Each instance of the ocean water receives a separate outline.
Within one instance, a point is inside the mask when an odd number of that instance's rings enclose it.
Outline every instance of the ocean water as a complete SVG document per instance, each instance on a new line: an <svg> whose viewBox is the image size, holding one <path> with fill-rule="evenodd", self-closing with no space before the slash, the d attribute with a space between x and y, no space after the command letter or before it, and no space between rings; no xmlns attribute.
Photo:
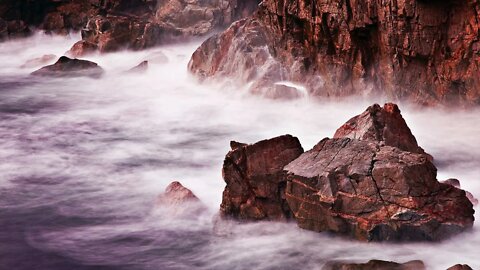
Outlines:
<svg viewBox="0 0 480 270"><path fill-rule="evenodd" d="M221 175L221 166L231 140L249 143L284 134L297 136L306 150L323 138L332 136L339 126L374 102L382 103L388 100L367 100L319 101L307 97L291 101L274 101L251 96L233 81L200 83L187 72L187 62L202 40L137 52L123 52L85 57L96 62L107 71L101 79L79 78L60 79L32 77L28 74L42 66L20 67L27 61L47 54L62 55L79 39L78 35L60 37L37 34L31 38L0 43L0 269L241 269L320 269L328 260L350 260L362 262L372 259L393 260L399 262L422 259L429 269L445 269L457 263L469 264L473 269L480 269L480 229L477 223L471 231L440 243L391 244L358 242L302 230L293 223L264 222L245 224L230 224L225 234L214 230L214 218L218 210L224 185ZM452 177L460 179L463 188L480 197L480 140L479 109L461 110L419 109L400 103L403 114L421 146L435 158L440 180ZM172 180L177 180L193 191L209 209L206 213L191 219L181 219L162 215L155 200ZM150 60L149 69L144 73L125 72L144 60Z"/></svg>

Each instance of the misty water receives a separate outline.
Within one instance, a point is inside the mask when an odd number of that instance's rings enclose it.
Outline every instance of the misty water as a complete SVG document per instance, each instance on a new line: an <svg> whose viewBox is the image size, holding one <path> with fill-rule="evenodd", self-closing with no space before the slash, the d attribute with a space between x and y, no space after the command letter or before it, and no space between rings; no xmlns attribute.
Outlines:
<svg viewBox="0 0 480 270"><path fill-rule="evenodd" d="M390 244L357 242L302 230L293 223L264 222L245 224L231 224L220 233L214 230L214 217L218 210L224 185L221 175L221 166L231 140L252 143L259 140L285 134L297 136L306 150L323 138L332 136L336 128L374 102L384 103L388 100L321 101L305 98L292 101L273 101L251 96L233 83L200 83L187 72L187 64L191 55L201 41L137 52L123 52L85 57L98 63L107 71L100 80L85 78L57 79L32 77L28 74L41 66L20 68L27 60L47 54L63 55L79 36L56 37L39 35L28 39L0 43L0 269L285 269L320 269L327 260L351 260L363 262L373 259L393 260L399 262L422 259L429 269L444 269L457 263L469 264L473 269L480 269L480 226L477 222L472 230L441 243ZM403 114L421 146L435 158L440 180L452 177L460 179L463 188L480 198L480 109L446 111L439 109L417 109L401 104ZM210 211L195 219L179 219L159 214L157 198L172 180L178 180L193 191L208 207ZM134 74L124 72L144 60L151 60L148 72Z"/></svg>

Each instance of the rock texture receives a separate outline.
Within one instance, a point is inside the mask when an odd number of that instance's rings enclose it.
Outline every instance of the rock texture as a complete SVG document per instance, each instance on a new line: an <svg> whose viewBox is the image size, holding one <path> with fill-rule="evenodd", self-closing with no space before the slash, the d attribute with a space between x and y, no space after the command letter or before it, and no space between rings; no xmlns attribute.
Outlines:
<svg viewBox="0 0 480 270"><path fill-rule="evenodd" d="M198 198L192 191L185 187L178 181L174 181L167 186L164 193L159 196L157 201L157 205L162 214L169 218L194 218L207 211L206 207Z"/></svg>
<svg viewBox="0 0 480 270"><path fill-rule="evenodd" d="M226 187L223 193L223 198L220 210L224 217L233 217L241 219L256 220L268 219L269 220L280 220L290 218L290 211L284 196L284 191L286 184L286 180L283 174L283 167L303 153L303 149L298 139L289 135L285 135L271 139L262 141L250 145L234 142L231 143L232 150L227 154L223 166L223 177L226 183Z"/></svg>
<svg viewBox="0 0 480 270"><path fill-rule="evenodd" d="M366 263L359 263L337 262L328 262L321 270L425 270L426 268L422 261L412 261L401 264L399 263L386 261L376 260L372 260Z"/></svg>
<svg viewBox="0 0 480 270"><path fill-rule="evenodd" d="M276 73L283 73L282 79L304 84L311 96L330 97L341 97L354 95L373 96L383 95L395 100L408 100L421 104L480 104L480 50L479 31L480 1L420 1L416 0L396 1L349 0L341 1L321 0L317 1L295 0L265 0L255 14L222 33L205 42L193 58L190 67L193 73L210 76L230 75L235 78L239 71L246 73L260 68L269 69L272 63L259 64L254 68L240 57L230 57L234 55L245 55L249 59L252 52L248 48L257 48L256 40L266 40L265 52L276 61ZM273 87L279 78L273 77L266 82L262 75L248 77L248 81L254 83L260 80ZM213 66L220 62L226 63L210 70L205 69L201 62L209 63ZM210 49L214 42L224 49ZM238 67L234 72L229 71L230 66ZM248 27L254 23L257 27Z"/></svg>
<svg viewBox="0 0 480 270"><path fill-rule="evenodd" d="M460 189L461 188L460 181L457 179L451 178L440 182L442 183L450 185ZM478 205L479 203L478 199L474 197L474 195L470 192L465 190L467 198L469 199L474 206Z"/></svg>
<svg viewBox="0 0 480 270"><path fill-rule="evenodd" d="M464 191L452 185L438 182L436 178L437 170L430 158L418 145L395 104L387 103L383 108L376 104L371 106L363 113L351 119L337 131L334 139L325 138L304 154L298 139L291 136L283 136L249 145L232 142L232 150L227 154L223 168L224 179L227 184L223 196L221 211L224 215L249 220L272 219L285 219L292 215L301 228L321 232L330 232L365 241L435 241L442 240L471 228L474 221L473 206Z"/></svg>
<svg viewBox="0 0 480 270"><path fill-rule="evenodd" d="M104 70L99 66L96 63L84 60L76 59L71 59L62 55L56 63L52 65L46 66L32 73L32 75L38 76L59 77L89 77L98 78L103 74Z"/></svg>

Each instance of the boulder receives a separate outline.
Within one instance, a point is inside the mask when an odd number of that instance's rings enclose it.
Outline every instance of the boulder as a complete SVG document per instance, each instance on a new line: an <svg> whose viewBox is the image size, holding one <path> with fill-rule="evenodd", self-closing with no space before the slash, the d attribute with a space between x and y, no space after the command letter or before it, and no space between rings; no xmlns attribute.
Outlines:
<svg viewBox="0 0 480 270"><path fill-rule="evenodd" d="M231 142L231 150L226 156L224 161L222 175L226 184L220 209L221 213L224 217L234 217L243 220L283 220L288 219L291 215L289 208L285 200L284 191L286 185L286 181L284 176L283 167L303 153L303 149L298 139L290 135L286 135L262 141L250 145L235 142Z"/></svg>
<svg viewBox="0 0 480 270"><path fill-rule="evenodd" d="M38 67L52 62L58 57L52 54L48 54L40 57L34 58L27 61L22 65L21 64L21 68L33 68Z"/></svg>
<svg viewBox="0 0 480 270"><path fill-rule="evenodd" d="M192 191L184 187L179 181L174 181L167 186L164 193L158 197L157 202L158 210L163 214L171 218L173 217L178 218L192 218L196 217L205 212L207 208L198 198Z"/></svg>
<svg viewBox="0 0 480 270"><path fill-rule="evenodd" d="M418 260L414 261L407 262L402 264L394 262L377 260L372 260L366 263L358 263L340 262L336 261L328 262L324 267L323 265L322 270L425 270L426 268L423 262Z"/></svg>
<svg viewBox="0 0 480 270"><path fill-rule="evenodd" d="M149 62L147 61L142 61L141 63L127 71L130 73L144 73L148 70Z"/></svg>
<svg viewBox="0 0 480 270"><path fill-rule="evenodd" d="M62 55L56 63L42 68L30 74L37 76L60 77L84 77L82 76L97 78L101 76L105 71L97 64L93 62L84 60L76 59L72 59Z"/></svg>

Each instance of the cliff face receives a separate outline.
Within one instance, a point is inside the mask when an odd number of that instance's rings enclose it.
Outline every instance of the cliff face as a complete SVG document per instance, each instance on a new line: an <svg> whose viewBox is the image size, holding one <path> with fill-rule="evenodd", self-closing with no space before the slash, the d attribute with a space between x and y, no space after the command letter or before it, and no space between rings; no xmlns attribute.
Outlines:
<svg viewBox="0 0 480 270"><path fill-rule="evenodd" d="M405 0L400 1L388 0L264 0L257 13L239 24L247 25L254 21L261 25L253 31L241 34L235 31L235 35L228 33L215 37L206 43L220 42L228 36L234 36L228 43L236 44L235 36L252 35L260 29L266 32L258 36L267 36L269 52L285 74L281 78L303 83L311 95L328 97L333 96L347 96L355 94L370 95L384 94L390 98L412 100L421 104L452 103L460 103L480 104L479 66L480 62L479 22L480 18L480 1L474 0L463 1ZM198 58L235 62L239 59L227 60L227 56L235 53L227 50L206 50L205 45L193 56L190 68L195 73L211 76L224 73L221 66L216 69L207 71L197 67ZM242 65L243 69L249 71L253 67ZM238 26L235 27L247 30L251 28Z"/></svg>

